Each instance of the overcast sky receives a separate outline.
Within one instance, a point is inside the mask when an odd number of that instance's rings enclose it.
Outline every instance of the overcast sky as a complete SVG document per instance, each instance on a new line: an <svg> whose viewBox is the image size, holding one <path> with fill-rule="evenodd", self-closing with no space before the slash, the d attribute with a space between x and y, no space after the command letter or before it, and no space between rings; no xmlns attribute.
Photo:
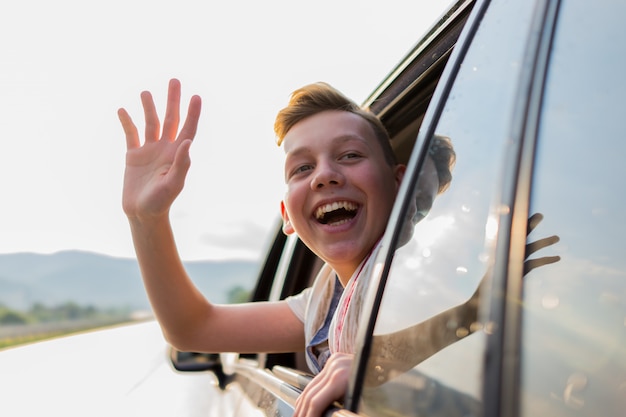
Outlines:
<svg viewBox="0 0 626 417"><path fill-rule="evenodd" d="M243 1L221 2L133 0L98 2L73 0L7 2L0 13L0 131L3 135L0 162L2 197L0 221L0 253L29 252L46 253L74 249L124 257L134 257L128 225L120 204L125 142L115 111L125 106L141 127L140 91L151 90L162 115L168 79L175 77L181 79L185 103L193 93L203 97L203 112L197 137L191 149L192 163L185 189L172 209L172 220L182 259L258 258L278 217L280 200L283 194L282 150L276 146L272 127L276 112L285 105L292 90L310 82L326 81L361 103L437 19L450 0L393 0Z"/></svg>

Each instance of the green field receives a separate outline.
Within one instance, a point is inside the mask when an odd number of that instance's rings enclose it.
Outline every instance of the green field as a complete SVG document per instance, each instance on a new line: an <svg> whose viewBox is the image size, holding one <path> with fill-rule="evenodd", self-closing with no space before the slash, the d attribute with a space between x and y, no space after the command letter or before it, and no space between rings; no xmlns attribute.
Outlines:
<svg viewBox="0 0 626 417"><path fill-rule="evenodd" d="M27 325L0 326L0 350L7 348L50 339L78 333L136 321L125 317L121 318L94 320L80 320Z"/></svg>

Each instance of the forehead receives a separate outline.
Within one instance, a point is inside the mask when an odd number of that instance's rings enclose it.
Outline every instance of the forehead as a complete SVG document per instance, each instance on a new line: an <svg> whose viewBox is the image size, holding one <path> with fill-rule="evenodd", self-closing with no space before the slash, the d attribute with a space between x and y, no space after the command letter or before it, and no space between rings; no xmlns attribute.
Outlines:
<svg viewBox="0 0 626 417"><path fill-rule="evenodd" d="M333 110L321 112L303 119L294 125L285 136L283 143L284 149L287 155L298 153L306 149L310 149L320 146L326 147L334 142L339 143L352 141L360 141L369 146L377 143L376 137L372 128L369 123L365 119L358 115L350 112Z"/></svg>

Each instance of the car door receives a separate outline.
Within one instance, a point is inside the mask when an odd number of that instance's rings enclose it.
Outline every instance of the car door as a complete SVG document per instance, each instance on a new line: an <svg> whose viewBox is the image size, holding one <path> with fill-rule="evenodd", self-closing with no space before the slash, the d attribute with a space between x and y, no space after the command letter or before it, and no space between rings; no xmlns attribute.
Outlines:
<svg viewBox="0 0 626 417"><path fill-rule="evenodd" d="M519 183L524 165L518 162L529 153L524 147L528 109L535 99L529 92L542 79L533 71L547 51L538 34L546 28L546 15L553 2L457 1L366 103L386 124L399 159L410 164L378 259L380 276L375 276L365 311L372 313L361 330L357 362L345 403L346 409L365 415L498 415L505 404L515 404L516 386L514 382L516 341L516 316L510 306L520 302L510 270L516 264L520 283L525 252L511 258L511 248L524 247L530 211L517 206ZM299 375L288 368L299 368L295 355L240 357L230 366L233 380L248 400L249 408L273 415L288 415L299 392ZM449 138L457 156L450 188L436 198L429 212L417 210L423 216L417 224L413 215L420 193L418 182L425 159L437 155L442 138ZM282 267L270 267L266 275L272 284L274 297L285 297L308 284L296 277L313 278L317 260L301 246L301 256L295 249L301 244L296 241L281 256ZM384 350L377 349L385 336L419 324L421 330L407 351L388 343ZM269 299L268 284L258 285L256 299ZM551 234L545 221L537 227ZM548 271L554 267L548 264L541 268Z"/></svg>
<svg viewBox="0 0 626 417"><path fill-rule="evenodd" d="M624 83L620 80L623 55L609 46L624 38L623 24L606 16L623 16L623 6L611 1L597 3L592 14L581 1L495 1L478 1L438 86L423 123L402 193L384 241L389 250L379 255L379 287L369 297L370 323L364 331L346 407L360 415L446 416L623 415L626 374L624 343L626 292L623 233L624 198L622 190L624 146L619 127L624 110ZM417 182L424 160L435 151L436 135L450 137L458 157L449 191L436 198L431 211L414 227L406 215L419 192ZM408 328L421 330L401 343L393 336ZM548 244L532 255L527 246L548 237ZM411 240L402 239L410 228ZM610 155L597 151L606 146Z"/></svg>

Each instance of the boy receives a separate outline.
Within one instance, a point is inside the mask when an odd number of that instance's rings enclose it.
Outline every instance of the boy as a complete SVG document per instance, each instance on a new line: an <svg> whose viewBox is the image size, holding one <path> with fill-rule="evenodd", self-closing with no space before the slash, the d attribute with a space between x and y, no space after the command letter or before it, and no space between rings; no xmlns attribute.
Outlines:
<svg viewBox="0 0 626 417"><path fill-rule="evenodd" d="M370 266L367 261L383 233L406 166L396 163L386 131L378 119L349 100L326 84L314 84L295 91L287 107L277 115L275 131L285 150L285 179L287 190L281 205L284 233L297 233L300 239L326 263L312 287L299 295L284 301L235 305L215 305L206 300L194 286L185 271L177 251L168 216L170 206L182 189L190 163L189 148L195 135L202 102L197 95L191 98L186 119L178 136L180 95L180 82L171 79L162 131L151 94L145 91L141 95L146 122L144 144L140 144L139 133L124 108L118 112L126 137L127 149L123 196L123 208L129 220L134 244L145 286L157 319L168 342L182 351L217 352L288 352L306 350L308 363L314 373L321 371L328 384L314 384L306 389L298 403L295 415L315 415L344 394L353 340L360 304L350 298L360 293L357 281L360 272ZM437 166L431 157L426 162L432 174L424 176L423 186L435 193L444 189L450 178L437 173L450 168L450 163ZM324 367L331 353L335 353L332 366Z"/></svg>

